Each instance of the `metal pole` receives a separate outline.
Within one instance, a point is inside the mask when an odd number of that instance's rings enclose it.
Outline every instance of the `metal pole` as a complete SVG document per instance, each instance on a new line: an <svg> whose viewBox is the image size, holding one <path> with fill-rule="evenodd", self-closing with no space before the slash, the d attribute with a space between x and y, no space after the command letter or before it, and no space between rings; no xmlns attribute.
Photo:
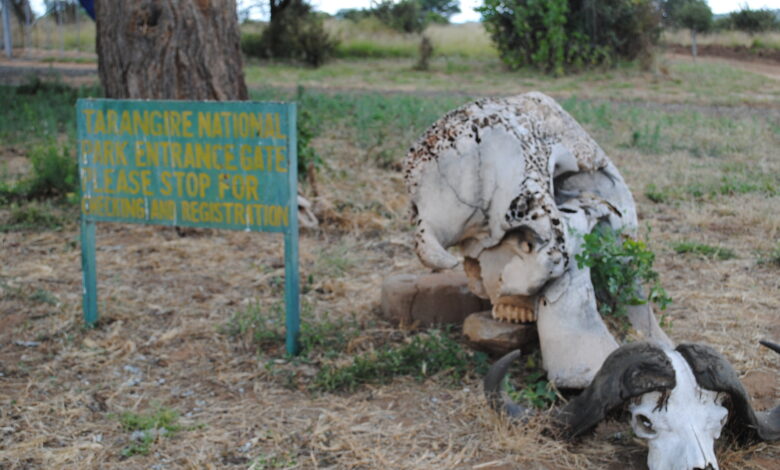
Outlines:
<svg viewBox="0 0 780 470"><path fill-rule="evenodd" d="M4 47L7 58L12 58L12 42L10 20L10 0L4 0L3 2L2 19L3 23L4 39Z"/></svg>

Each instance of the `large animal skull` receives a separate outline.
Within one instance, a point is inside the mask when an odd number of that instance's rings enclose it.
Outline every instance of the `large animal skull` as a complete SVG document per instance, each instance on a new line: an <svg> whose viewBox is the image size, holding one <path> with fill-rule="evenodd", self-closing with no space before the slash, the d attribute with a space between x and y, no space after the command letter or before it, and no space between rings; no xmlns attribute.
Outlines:
<svg viewBox="0 0 780 470"><path fill-rule="evenodd" d="M552 382L561 387L581 387L588 384L608 354L618 346L598 314L588 269L579 270L573 259L579 248L577 240L600 222L632 232L637 225L634 201L619 172L592 138L551 98L536 92L503 99L484 99L456 109L437 121L410 150L405 161L405 177L412 201L416 253L424 264L437 270L456 267L460 260L446 249L452 246L460 246L471 291L491 301L493 317L511 323L537 321L544 365ZM671 344L659 328L646 328L647 336Z"/></svg>
<svg viewBox="0 0 780 470"><path fill-rule="evenodd" d="M565 438L578 437L593 428L608 415L626 407L631 415L631 425L636 435L648 441L648 466L650 470L719 470L714 451L715 441L725 428L742 441L780 439L780 406L764 412L754 412L750 399L730 364L717 352L708 346L693 344L681 344L674 350L649 343L640 342L622 346L609 355L591 383L577 396L553 415ZM520 357L520 351L515 351L503 357L492 366L485 378L484 390L489 403L497 411L516 417L527 416L531 411L507 399L501 392L501 385L511 362ZM780 353L780 345L765 344Z"/></svg>

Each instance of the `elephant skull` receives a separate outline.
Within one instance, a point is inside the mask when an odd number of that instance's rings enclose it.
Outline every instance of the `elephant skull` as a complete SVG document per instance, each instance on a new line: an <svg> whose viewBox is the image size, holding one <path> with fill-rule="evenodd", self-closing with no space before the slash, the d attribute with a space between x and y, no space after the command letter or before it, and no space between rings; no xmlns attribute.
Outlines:
<svg viewBox="0 0 780 470"><path fill-rule="evenodd" d="M433 125L410 150L404 162L405 179L411 195L416 251L423 264L435 269L451 269L461 261L446 249L457 245L463 256L463 266L474 294L491 301L493 318L511 322L537 321L544 365L554 384L566 387L584 386L589 382L607 355L618 346L598 314L587 269L579 271L573 259L579 248L578 239L600 222L632 233L637 225L634 201L619 172L596 143L553 99L537 92L507 98L479 100L450 112ZM572 314L572 306L581 310Z"/></svg>

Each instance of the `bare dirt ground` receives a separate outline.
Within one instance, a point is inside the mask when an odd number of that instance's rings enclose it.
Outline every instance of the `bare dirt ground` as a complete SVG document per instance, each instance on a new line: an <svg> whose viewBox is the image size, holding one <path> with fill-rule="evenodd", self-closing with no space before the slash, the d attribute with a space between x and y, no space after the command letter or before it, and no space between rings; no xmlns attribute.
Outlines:
<svg viewBox="0 0 780 470"><path fill-rule="evenodd" d="M97 251L101 321L94 330L81 327L81 266L77 223L69 223L59 231L0 233L0 469L75 468L86 469L319 468L342 469L607 469L644 468L646 449L624 422L604 423L593 436L565 444L540 433L544 415L524 427L509 426L486 408L476 376L453 388L437 381L402 378L383 386L365 386L352 393L316 394L299 385L313 374L312 365L257 355L253 347L220 331L232 314L254 303L268 309L282 299L283 253L280 236L211 230L193 231L181 236L171 228L99 224ZM652 227L652 244L663 283L674 300L667 313L671 326L667 330L674 341L711 343L731 360L760 410L776 404L780 395L780 357L757 345L759 338L780 339L780 269L774 264L757 262L756 251L770 249L780 237L777 196L737 195L732 198L656 205L641 190L659 179L658 168L669 174L684 173L702 160L678 153L650 158L627 148L606 148L634 192L642 225ZM371 348L376 339L395 334L393 327L376 320L381 280L393 272L424 272L414 254L406 221L407 199L400 174L385 170L345 152L319 180L323 229L301 235L301 277L310 283L303 297L315 316L354 317L366 331L355 352ZM149 413L161 407L177 410L181 427L173 436L156 438L148 455L122 456L123 450L133 443L132 433L122 428L119 417L124 412ZM720 469L780 469L780 444L757 443L744 448L722 441L718 446ZM724 261L674 253L669 243L690 238L734 249L738 257ZM766 171L780 171L775 142L766 142ZM334 270L334 256L348 260ZM0 61L0 80L8 66ZM354 175L346 181L339 174Z"/></svg>

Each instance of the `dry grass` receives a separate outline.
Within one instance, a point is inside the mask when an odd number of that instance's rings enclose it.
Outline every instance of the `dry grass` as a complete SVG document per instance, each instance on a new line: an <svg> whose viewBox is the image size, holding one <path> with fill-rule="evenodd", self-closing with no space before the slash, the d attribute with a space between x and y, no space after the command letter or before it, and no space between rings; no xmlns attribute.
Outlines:
<svg viewBox="0 0 780 470"><path fill-rule="evenodd" d="M697 37L697 45L741 46L749 48L755 44L760 44L764 47L776 49L780 49L780 33L776 32L768 32L753 34L752 35L741 31L723 31L706 34L699 34ZM689 30L685 29L677 30L664 30L662 34L662 42L669 44L678 44L686 46L691 46L691 35Z"/></svg>
<svg viewBox="0 0 780 470"><path fill-rule="evenodd" d="M72 220L58 231L0 233L0 469L71 468L93 469L146 468L515 469L544 470L643 468L646 452L625 421L606 423L579 442L565 443L548 436L544 413L524 427L506 424L485 406L477 376L452 387L441 380L398 379L388 385L364 386L353 393L317 394L304 388L319 364L257 353L252 345L219 332L234 313L253 303L269 309L282 299L283 253L280 236L206 230L180 236L170 228L106 224L98 227L99 303L102 319L94 331L81 328L81 270L77 223ZM749 179L780 174L777 100L765 100L762 107L711 105L764 92L722 84L729 94L695 94L680 83L659 90L641 73L578 77L595 101L569 102L575 114L611 156L635 193L642 225L652 227L650 242L664 286L675 300L667 312L674 341L701 341L713 345L731 360L760 408L776 405L780 392L777 356L757 346L758 338L780 339L780 272L776 265L757 262L761 254L776 248L780 235L779 196L757 191L695 196L686 191L690 184L718 183L725 174ZM328 165L304 187L324 222L321 230L301 234L301 275L309 286L303 296L313 322L325 318L353 318L366 327L364 348L372 348L371 338L392 334L392 328L376 319L381 279L394 272L424 272L414 254L406 214L408 201L400 174L391 166L381 169L370 156L373 149L358 144L355 130L333 121L313 143ZM146 414L161 408L178 411L178 432L152 442L148 455L121 456L133 440L118 418L124 412ZM741 448L723 444L717 449L722 470L777 469L780 445L763 443ZM732 249L738 257L724 261L674 253L673 243L687 240ZM564 98L575 79L545 82L531 78ZM632 103L606 101L608 90L630 90ZM658 137L631 145L634 132L654 129L660 123ZM669 198L655 203L645 195L650 184ZM408 144L388 133L386 148ZM419 100L430 99L435 85L428 83ZM642 84L645 89L620 88L624 82ZM505 92L522 91L522 85L507 85ZM489 91L499 93L508 79Z"/></svg>

